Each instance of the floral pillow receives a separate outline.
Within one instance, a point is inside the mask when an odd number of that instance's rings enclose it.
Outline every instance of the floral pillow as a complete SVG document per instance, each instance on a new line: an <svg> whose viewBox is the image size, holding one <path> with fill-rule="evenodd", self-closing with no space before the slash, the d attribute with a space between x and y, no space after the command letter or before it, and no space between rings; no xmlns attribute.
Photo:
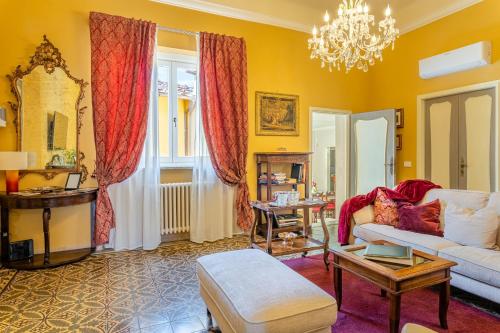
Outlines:
<svg viewBox="0 0 500 333"><path fill-rule="evenodd" d="M399 219L398 211L397 209L397 205L394 201L387 197L385 193L379 189L374 203L374 219L376 224L382 224L394 226L397 226Z"/></svg>

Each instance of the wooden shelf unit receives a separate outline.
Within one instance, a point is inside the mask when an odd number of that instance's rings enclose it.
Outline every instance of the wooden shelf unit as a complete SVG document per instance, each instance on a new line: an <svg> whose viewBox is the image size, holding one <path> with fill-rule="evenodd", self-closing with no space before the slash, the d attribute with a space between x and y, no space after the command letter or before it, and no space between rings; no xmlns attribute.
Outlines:
<svg viewBox="0 0 500 333"><path fill-rule="evenodd" d="M255 153L257 168L257 200L262 201L262 188L266 188L266 201L272 200L273 187L277 187L290 186L298 192L298 185L304 185L304 195L307 199L309 195L308 172L311 152L258 152ZM269 182L269 178L273 171L273 164L290 164L290 171L293 164L303 164L301 182L297 178L297 183L273 184ZM263 172L266 172L268 179L268 183L260 183L259 178Z"/></svg>
<svg viewBox="0 0 500 333"><path fill-rule="evenodd" d="M257 152L255 155L257 167L257 201L264 201L262 193L265 189L265 201L271 201L274 190L284 190L283 187L288 187L300 192L299 186L304 186L304 197L308 199L309 195L308 173L311 152ZM291 174L292 164L302 164L302 171L301 180L295 183L273 184L269 181L270 177L278 164L289 164L289 170L286 175L290 178ZM274 228L273 233L273 237L282 232L302 232L303 219L308 218L308 212L304 212L301 225L279 228ZM267 222L263 223L262 215L259 213L258 220L256 229L258 234L265 237L267 233ZM268 177L268 181L263 183L260 180L260 176L265 171ZM296 214L297 210L291 211Z"/></svg>

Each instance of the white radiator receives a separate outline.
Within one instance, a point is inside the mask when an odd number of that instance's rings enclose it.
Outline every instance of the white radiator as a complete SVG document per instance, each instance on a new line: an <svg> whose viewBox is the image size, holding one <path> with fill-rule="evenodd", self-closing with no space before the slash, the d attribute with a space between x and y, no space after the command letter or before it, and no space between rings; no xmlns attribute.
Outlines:
<svg viewBox="0 0 500 333"><path fill-rule="evenodd" d="M189 232L190 226L191 182L187 183L177 183L161 184L161 205L162 235Z"/></svg>

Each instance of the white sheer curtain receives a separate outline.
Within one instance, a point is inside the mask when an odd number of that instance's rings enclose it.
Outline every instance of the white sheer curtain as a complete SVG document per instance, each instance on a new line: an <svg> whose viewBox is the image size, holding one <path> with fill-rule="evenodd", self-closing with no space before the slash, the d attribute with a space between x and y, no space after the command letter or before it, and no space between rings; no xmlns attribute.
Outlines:
<svg viewBox="0 0 500 333"><path fill-rule="evenodd" d="M236 224L235 197L235 188L224 184L221 181L217 176L212 166L204 134L199 99L199 78L197 81L197 97L195 123L195 138L194 161L192 185L191 203L190 240L199 243L206 241L213 241L232 236L240 231ZM198 53L199 55L199 36L197 36ZM199 75L199 65L197 74Z"/></svg>
<svg viewBox="0 0 500 333"><path fill-rule="evenodd" d="M147 131L143 153L138 169L131 177L124 181L110 186L108 191L115 215L116 227L110 232L110 242L104 247L109 247L115 250L132 249L141 247L147 251L155 248L161 243L160 214L160 173L158 139L158 110L157 105L158 101L157 86L157 62L155 56L152 79Z"/></svg>

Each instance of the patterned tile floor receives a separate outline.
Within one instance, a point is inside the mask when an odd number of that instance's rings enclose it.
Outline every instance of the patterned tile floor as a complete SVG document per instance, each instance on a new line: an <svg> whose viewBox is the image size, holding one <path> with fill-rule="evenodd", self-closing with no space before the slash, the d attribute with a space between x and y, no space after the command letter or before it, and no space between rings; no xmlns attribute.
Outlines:
<svg viewBox="0 0 500 333"><path fill-rule="evenodd" d="M19 271L0 269L0 332L126 332L181 333L206 332L206 308L200 296L195 271L195 260L200 256L212 253L244 248L248 247L248 236L238 236L233 238L211 243L197 244L186 241L164 244L154 251L141 251L107 252L93 255L78 263L49 270L29 271ZM338 246L335 240L337 226L331 223L328 227L330 235L330 247ZM312 228L312 236L322 240L323 234L320 225L314 224ZM285 259L297 256L286 256L279 259ZM468 303L468 298L459 297ZM480 305L484 310L489 307Z"/></svg>
<svg viewBox="0 0 500 333"><path fill-rule="evenodd" d="M16 271L0 269L0 332L146 332L179 333L204 332L206 323L206 308L198 292L198 286L195 271L195 259L200 256L211 253L248 247L248 237L239 236L231 239L201 245L183 241L164 245L153 251L129 251L95 254L78 263L50 270L28 271Z"/></svg>
<svg viewBox="0 0 500 333"><path fill-rule="evenodd" d="M0 269L0 332L147 332L180 333L203 332L206 327L206 308L199 295L195 267L195 259L206 254L248 247L248 236L238 236L234 238L211 243L197 244L186 241L164 244L154 251L135 251L107 252L96 254L78 263L49 270L23 271ZM324 238L320 224L314 224L312 228L313 237ZM329 225L331 237L330 245L335 246L336 225ZM297 256L288 256L283 259Z"/></svg>

